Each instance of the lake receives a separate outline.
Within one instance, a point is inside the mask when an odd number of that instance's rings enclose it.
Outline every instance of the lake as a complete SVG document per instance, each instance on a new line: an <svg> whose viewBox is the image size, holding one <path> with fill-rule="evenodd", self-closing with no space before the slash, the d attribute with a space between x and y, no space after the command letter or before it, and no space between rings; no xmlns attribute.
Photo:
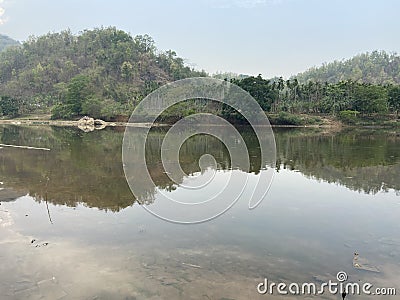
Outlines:
<svg viewBox="0 0 400 300"><path fill-rule="evenodd" d="M134 198L125 178L121 154L124 127L115 127L86 133L74 128L1 126L0 131L1 143L46 148L50 151L4 147L0 148L0 289L1 299L215 299L298 299L306 296L259 295L257 285L265 279L275 282L309 282L318 283L335 280L338 272L346 272L351 282L368 282L377 287L400 287L400 135L390 130L376 129L346 129L339 131L314 128L274 128L276 147L275 175L266 198L255 210L248 210L248 198L252 195L245 192L234 206L216 219L196 225L182 225L164 221L148 212L144 207L157 209L163 205L162 194L185 199L193 196L180 185L212 175L217 182L228 176L238 177L249 173L250 182L272 167L260 160L260 149L256 137L248 127L238 128L249 152L250 166L248 171L230 161L228 149L214 137L206 135L193 136L182 145L179 158L184 175L173 182L169 173L165 172L160 156L161 145L167 129L157 128L151 130L147 138L146 159L155 187L142 184L143 174L132 174L142 188ZM211 154L215 159L201 165L197 162L205 154ZM339 295L323 294L314 299L342 299ZM359 254L362 268L354 267L354 253ZM361 294L350 299L366 299ZM395 296L382 296L382 299L395 299Z"/></svg>

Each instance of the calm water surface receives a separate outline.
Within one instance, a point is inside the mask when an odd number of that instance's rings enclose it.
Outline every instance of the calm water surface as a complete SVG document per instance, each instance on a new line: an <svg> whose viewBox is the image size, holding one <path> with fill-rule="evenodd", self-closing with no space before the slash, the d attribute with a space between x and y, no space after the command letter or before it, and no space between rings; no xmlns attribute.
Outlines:
<svg viewBox="0 0 400 300"><path fill-rule="evenodd" d="M183 198L191 196L168 178L160 159L160 149L165 130L152 130L148 140L146 155L150 173L158 188L153 190L144 184L141 199L134 198L125 180L121 160L121 147L124 127L86 133L70 128L0 126L0 143L50 148L51 151L17 149L4 147L0 149L0 299L267 299L275 296L258 295L256 285L265 278L277 282L322 282L335 279L339 271L346 271L351 281L370 282L379 287L396 287L400 293L400 136L394 132L381 130L350 130L332 133L316 129L274 129L277 147L276 175L266 200L256 210L248 211L246 201L240 201L229 211L218 219L199 225L184 226L164 222L147 213L139 203L156 206L159 192L170 193ZM181 166L187 175L178 184L201 172L198 161L204 153L212 154L217 162L216 180L232 172L244 172L231 165L228 151L218 140L209 136L196 136L185 142L180 153ZM253 177L262 172L258 143L248 128L241 131L250 153L251 173ZM353 264L354 251L381 272L354 269ZM323 295L314 299L339 299L339 296ZM303 298L298 296L275 297L279 299ZM352 296L352 299L365 299L365 296ZM386 296L381 299L396 299Z"/></svg>

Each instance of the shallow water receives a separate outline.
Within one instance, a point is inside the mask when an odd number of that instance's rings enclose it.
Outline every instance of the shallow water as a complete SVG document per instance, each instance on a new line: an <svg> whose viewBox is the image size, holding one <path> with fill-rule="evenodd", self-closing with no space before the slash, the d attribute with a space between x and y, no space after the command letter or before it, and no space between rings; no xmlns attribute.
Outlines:
<svg viewBox="0 0 400 300"><path fill-rule="evenodd" d="M256 210L248 211L246 201L240 201L230 210L217 219L198 225L179 225L166 222L151 215L134 198L125 180L121 159L123 127L86 133L71 128L27 127L0 127L1 143L48 148L52 151L0 148L0 259L0 299L259 299L271 297L257 294L257 284L265 278L277 282L317 282L335 280L338 271L345 271L353 282L372 282L375 286L400 288L400 225L398 221L400 212L400 139L394 132L379 130L355 130L332 133L314 129L296 129L274 130L277 148L276 174L267 198ZM212 153L217 163L216 182L229 174L244 172L230 162L228 150L213 137L197 136L187 141L181 149L180 158L182 168L188 175L178 183L184 183L196 175L212 172L212 167L202 171L197 160L205 153ZM150 173L158 188L152 190L143 185L142 204L160 206L160 192L183 198L192 197L177 184L172 182L164 171L159 156L164 130L154 130L149 134L146 154ZM240 128L250 155L250 181L266 170L259 158L259 146L249 129ZM354 251L379 269L379 273L353 268ZM327 294L314 299L340 299L339 295L331 296ZM295 299L307 296L275 296L280 299ZM351 299L363 299L366 297L353 295ZM383 299L396 299L386 295Z"/></svg>

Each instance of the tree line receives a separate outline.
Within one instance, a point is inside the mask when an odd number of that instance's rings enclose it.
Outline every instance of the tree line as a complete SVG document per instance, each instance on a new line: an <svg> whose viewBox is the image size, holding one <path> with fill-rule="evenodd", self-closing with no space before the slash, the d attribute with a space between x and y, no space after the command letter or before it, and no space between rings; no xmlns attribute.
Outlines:
<svg viewBox="0 0 400 300"><path fill-rule="evenodd" d="M312 114L331 114L336 115L343 111L354 111L365 115L372 114L387 113L398 114L400 107L400 86L391 84L376 84L366 83L350 80L341 81L337 83L333 83L314 81L309 81L305 83L300 83L297 78L285 80L281 77L276 80L271 80L263 79L260 75L256 77L249 77L241 80L233 79L231 81L250 93L254 97L265 111L274 112L282 112Z"/></svg>
<svg viewBox="0 0 400 300"><path fill-rule="evenodd" d="M0 53L0 116L9 117L31 114L50 114L55 119L73 119L85 115L111 120L129 116L138 103L149 93L167 82L190 77L209 76L206 72L192 69L172 50L158 51L153 40L149 35L138 35L134 37L127 33L114 27L109 27L83 31L76 36L68 30L37 37L31 37L19 46L8 47ZM398 115L400 108L400 90L398 76L400 72L400 57L394 54L389 55L384 52L371 52L346 61L332 63L306 72L288 80L281 78L265 79L260 76L236 76L232 73L221 73L214 76L234 83L250 93L267 113L280 114L308 114L312 115L327 114L337 116L351 123L357 116L380 115ZM201 111L211 111L234 120L240 119L239 114L226 106L218 105L199 105L197 100L170 109L161 117L165 120L179 118ZM350 77L348 70L357 71L359 67L363 76ZM286 119L286 123L297 123Z"/></svg>
<svg viewBox="0 0 400 300"><path fill-rule="evenodd" d="M318 81L332 83L348 80L357 81L375 84L400 84L400 56L395 53L388 53L384 51L375 51L359 54L349 59L325 63L319 67L313 67L302 73L295 76L300 82L304 83L308 81Z"/></svg>

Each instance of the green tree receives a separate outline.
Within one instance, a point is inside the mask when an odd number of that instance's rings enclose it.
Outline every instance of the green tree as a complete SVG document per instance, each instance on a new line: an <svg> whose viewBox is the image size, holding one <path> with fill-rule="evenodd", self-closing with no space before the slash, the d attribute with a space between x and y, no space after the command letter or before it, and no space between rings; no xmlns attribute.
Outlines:
<svg viewBox="0 0 400 300"><path fill-rule="evenodd" d="M0 98L0 107L1 111L4 116L14 117L18 116L19 112L19 105L18 101L8 96L3 96L1 97Z"/></svg>
<svg viewBox="0 0 400 300"><path fill-rule="evenodd" d="M121 67L121 75L125 80L129 82L132 79L133 75L133 67L131 63L127 61L124 61Z"/></svg>
<svg viewBox="0 0 400 300"><path fill-rule="evenodd" d="M240 87L246 91L250 93L250 94L259 104L264 111L270 111L272 104L278 97L277 92L273 90L272 85L269 80L263 79L260 74L256 77L251 76L241 80L232 80L232 82L236 84Z"/></svg>
<svg viewBox="0 0 400 300"><path fill-rule="evenodd" d="M102 112L103 104L101 100L91 97L93 98L87 98L82 104L81 114L90 116L94 118L102 118Z"/></svg>
<svg viewBox="0 0 400 300"><path fill-rule="evenodd" d="M355 87L353 105L353 109L360 112L365 114L378 113L382 113L387 112L388 108L388 101L387 92L385 88L381 86L376 86L368 84L360 84Z"/></svg>
<svg viewBox="0 0 400 300"><path fill-rule="evenodd" d="M398 114L400 110L400 86L394 86L390 88L388 94L388 103L390 108L398 115Z"/></svg>
<svg viewBox="0 0 400 300"><path fill-rule="evenodd" d="M60 118L67 119L75 117L82 113L82 104L86 101L91 101L89 100L93 95L90 85L89 78L83 75L78 75L71 79L71 80L67 87L67 90L64 102L57 105L53 110L52 118Z"/></svg>
<svg viewBox="0 0 400 300"><path fill-rule="evenodd" d="M137 35L134 39L135 44L138 50L142 53L154 53L156 49L155 44L153 38L146 34L144 35Z"/></svg>

